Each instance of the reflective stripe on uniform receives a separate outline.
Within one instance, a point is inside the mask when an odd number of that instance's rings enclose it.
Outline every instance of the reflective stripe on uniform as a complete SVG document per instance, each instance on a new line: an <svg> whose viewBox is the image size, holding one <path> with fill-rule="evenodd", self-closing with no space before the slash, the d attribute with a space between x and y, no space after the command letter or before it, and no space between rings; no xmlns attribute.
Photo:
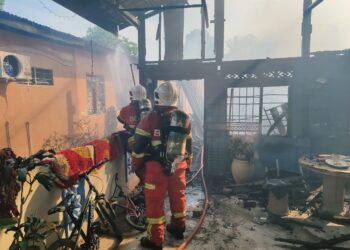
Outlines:
<svg viewBox="0 0 350 250"><path fill-rule="evenodd" d="M147 227L147 237L150 241L151 240L152 234L152 224L148 224Z"/></svg>
<svg viewBox="0 0 350 250"><path fill-rule="evenodd" d="M150 190L155 190L156 186L153 184L149 183L145 183L144 188Z"/></svg>
<svg viewBox="0 0 350 250"><path fill-rule="evenodd" d="M166 223L165 222L165 218L163 215L162 217L154 218L147 218L147 221L149 225L160 224Z"/></svg>
<svg viewBox="0 0 350 250"><path fill-rule="evenodd" d="M182 212L174 213L171 215L176 219L177 219L181 218L186 217L186 211Z"/></svg>
<svg viewBox="0 0 350 250"><path fill-rule="evenodd" d="M144 136L149 137L152 135L150 133L142 129L138 128L136 128L135 134L141 135Z"/></svg>
<svg viewBox="0 0 350 250"><path fill-rule="evenodd" d="M161 140L152 140L151 143L151 145L155 147L161 145L162 141L161 143Z"/></svg>
<svg viewBox="0 0 350 250"><path fill-rule="evenodd" d="M134 136L132 136L128 138L128 142L134 142L135 140Z"/></svg>
<svg viewBox="0 0 350 250"><path fill-rule="evenodd" d="M132 153L132 157L137 158L143 158L145 154L143 153L138 154L133 151Z"/></svg>
<svg viewBox="0 0 350 250"><path fill-rule="evenodd" d="M134 125L127 125L131 128L133 129L137 126Z"/></svg>

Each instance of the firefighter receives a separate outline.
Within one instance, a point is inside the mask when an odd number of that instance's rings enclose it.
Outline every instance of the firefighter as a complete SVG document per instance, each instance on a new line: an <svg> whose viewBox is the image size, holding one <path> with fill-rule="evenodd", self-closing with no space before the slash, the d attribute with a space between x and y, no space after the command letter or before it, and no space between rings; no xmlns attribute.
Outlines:
<svg viewBox="0 0 350 250"><path fill-rule="evenodd" d="M175 85L170 82L164 82L154 91L154 107L152 111L140 121L136 128L135 135L135 144L132 156L132 166L134 171L139 171L140 168L144 168L144 188L146 203L146 215L148 224L147 231L147 237L141 238L141 246L153 249L162 249L162 245L164 238L164 227L165 223L164 210L164 200L167 191L169 197L172 216L170 224L166 225L166 230L177 239L183 239L183 235L185 230L186 208L186 199L185 195L186 181L186 169L191 166L192 156L192 150L191 127L188 115L184 112L176 108L178 97L178 91Z"/></svg>
<svg viewBox="0 0 350 250"><path fill-rule="evenodd" d="M130 104L122 108L118 116L117 117L118 121L122 123L125 129L128 133L127 138L128 136L127 143L127 147L130 151L131 150L133 145L134 139L133 135L134 135L135 128L139 121L140 121L141 115L141 110L142 112L144 107L140 107L140 105L145 103L147 100L149 105L149 109L151 108L150 106L150 102L146 97L146 91L144 87L140 85L136 85L131 88L129 92L131 102L130 103Z"/></svg>

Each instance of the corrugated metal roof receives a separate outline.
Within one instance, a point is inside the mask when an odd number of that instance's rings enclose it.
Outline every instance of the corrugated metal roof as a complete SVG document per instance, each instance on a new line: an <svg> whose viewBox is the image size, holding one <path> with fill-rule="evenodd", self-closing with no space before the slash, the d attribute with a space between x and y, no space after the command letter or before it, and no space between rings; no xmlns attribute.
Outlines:
<svg viewBox="0 0 350 250"><path fill-rule="evenodd" d="M14 15L4 11L0 11L0 29L18 33L23 35L27 35L52 41L58 43L63 43L67 45L76 46L84 46L86 42L82 39L67 33L62 32L52 29L48 27L34 22L24 18Z"/></svg>
<svg viewBox="0 0 350 250"><path fill-rule="evenodd" d="M118 9L141 8L147 8L158 7L162 5L180 5L188 2L185 0L88 0L90 1L82 0L52 0L74 12L93 23L101 27L110 32L115 33L118 29L122 29L131 25L138 25L138 15L145 13L136 11L132 12L126 11L121 11Z"/></svg>

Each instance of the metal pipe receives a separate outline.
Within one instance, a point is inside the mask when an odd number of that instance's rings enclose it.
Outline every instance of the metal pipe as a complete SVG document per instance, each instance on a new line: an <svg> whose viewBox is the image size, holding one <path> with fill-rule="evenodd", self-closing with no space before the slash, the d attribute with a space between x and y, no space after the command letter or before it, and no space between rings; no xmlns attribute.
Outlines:
<svg viewBox="0 0 350 250"><path fill-rule="evenodd" d="M30 130L30 126L29 122L27 122L25 123L26 131L27 139L28 151L29 155L32 155L32 151L31 140Z"/></svg>
<svg viewBox="0 0 350 250"><path fill-rule="evenodd" d="M9 122L7 121L6 120L5 125L6 139L7 143L7 147L10 148L11 148L11 144L10 129Z"/></svg>
<svg viewBox="0 0 350 250"><path fill-rule="evenodd" d="M158 33L157 32L158 38L158 51L159 55L158 60L161 61L162 53L162 47L161 49L162 43L161 44L162 36L162 14L161 11L159 14L159 18Z"/></svg>
<svg viewBox="0 0 350 250"><path fill-rule="evenodd" d="M307 10L304 10L304 15L307 15L308 13L312 13L310 12L325 0L317 0L314 2L305 9Z"/></svg>
<svg viewBox="0 0 350 250"><path fill-rule="evenodd" d="M204 9L202 7L201 12L201 59L205 59L205 29L204 25L205 25Z"/></svg>
<svg viewBox="0 0 350 250"><path fill-rule="evenodd" d="M133 81L135 87L136 84L134 74L132 63L130 63L130 67Z"/></svg>

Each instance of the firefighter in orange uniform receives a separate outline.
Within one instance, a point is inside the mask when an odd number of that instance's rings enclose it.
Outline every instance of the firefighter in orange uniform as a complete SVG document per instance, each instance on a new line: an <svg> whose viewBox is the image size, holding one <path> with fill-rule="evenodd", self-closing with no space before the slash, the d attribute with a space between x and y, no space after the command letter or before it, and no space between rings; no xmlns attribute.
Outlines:
<svg viewBox="0 0 350 250"><path fill-rule="evenodd" d="M134 142L134 137L133 137L135 130L136 126L140 120L140 105L143 100L147 100L146 97L146 91L144 87L140 85L136 85L131 88L129 92L131 102L130 103L130 104L122 108L118 116L117 117L118 121L121 122L128 133L128 148L130 151L132 147Z"/></svg>
<svg viewBox="0 0 350 250"><path fill-rule="evenodd" d="M191 166L192 156L192 150L191 127L188 114L176 108L178 97L178 91L175 85L170 82L164 82L154 91L155 105L152 111L146 115L136 127L135 136L135 143L132 155L132 166L134 171L139 171L140 168L144 168L144 188L146 203L146 215L148 224L147 231L147 237L141 238L141 246L153 249L162 249L162 245L164 238L164 227L165 223L164 206L164 201L166 193L168 192L172 216L170 224L166 225L166 230L177 239L183 239L183 235L185 230L186 208L186 199L185 195L186 181L186 169Z"/></svg>

